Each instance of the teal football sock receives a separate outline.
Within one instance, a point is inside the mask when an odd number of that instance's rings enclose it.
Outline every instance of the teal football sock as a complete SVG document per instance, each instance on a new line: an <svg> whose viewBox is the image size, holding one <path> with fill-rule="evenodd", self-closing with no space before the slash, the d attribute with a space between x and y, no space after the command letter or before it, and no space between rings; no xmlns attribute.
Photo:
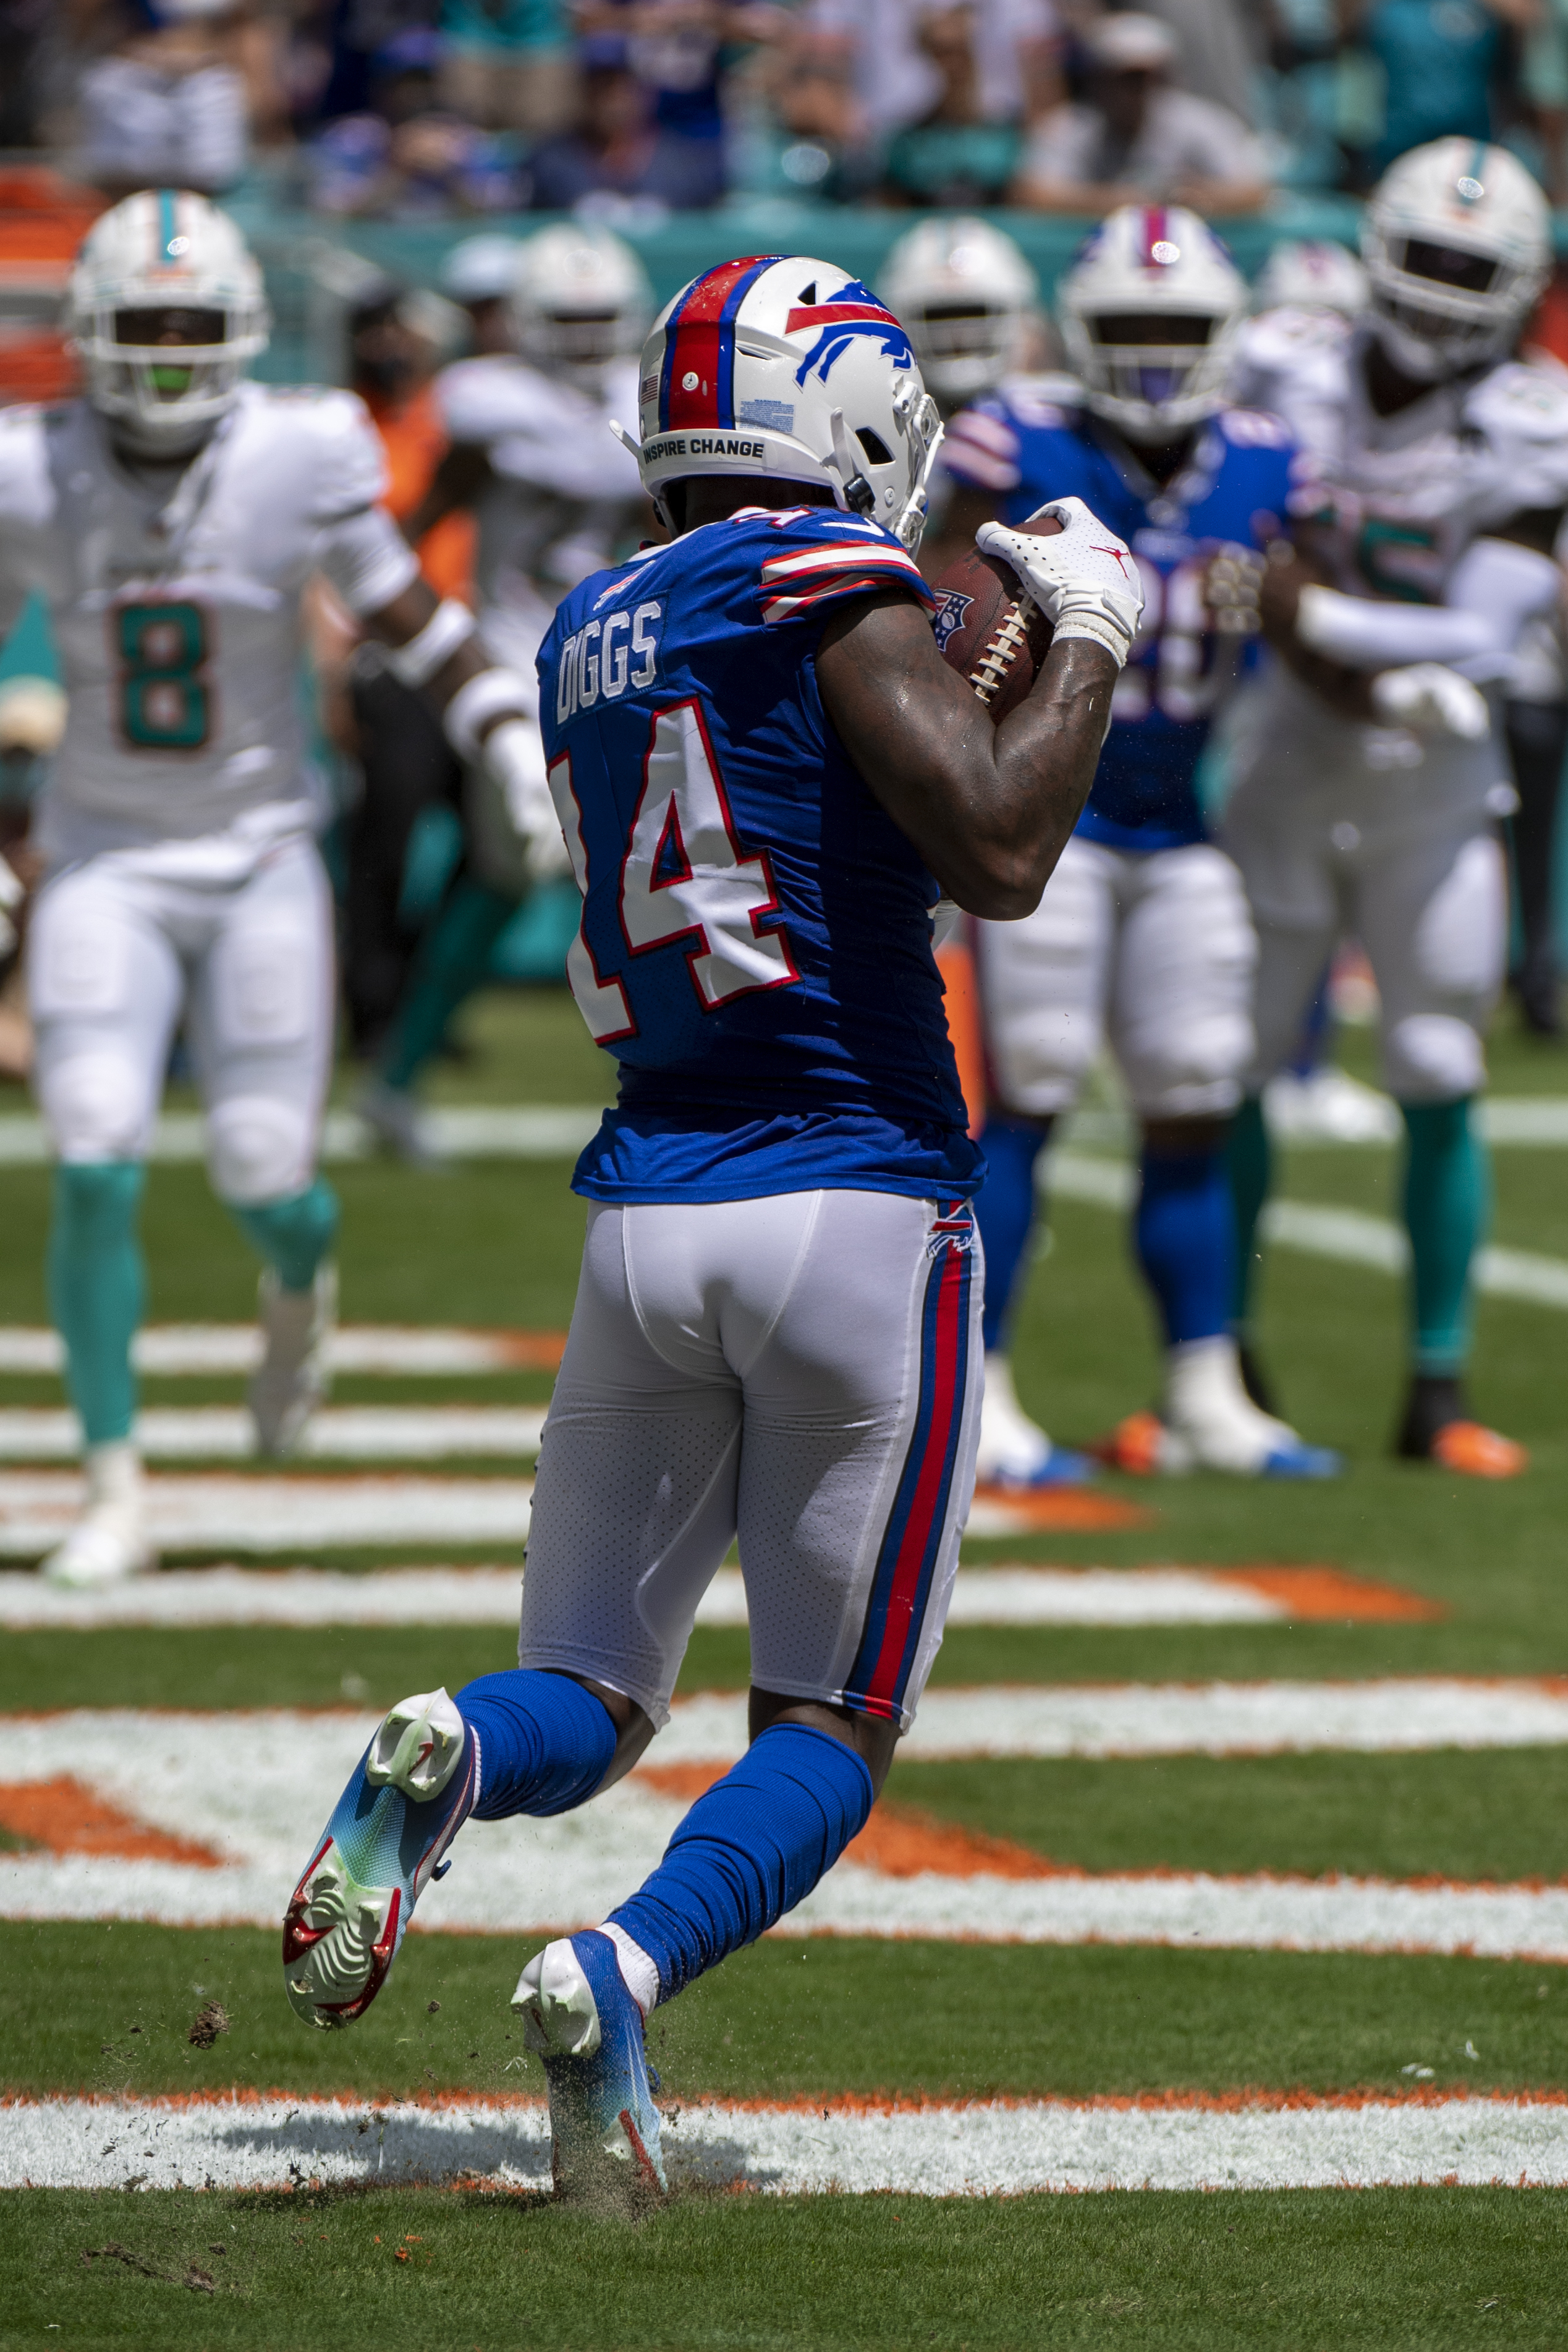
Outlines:
<svg viewBox="0 0 1568 2352"><path fill-rule="evenodd" d="M340 1206L336 1193L324 1178L318 1176L308 1190L287 1200L249 1206L227 1205L257 1255L277 1271L283 1289L298 1292L310 1289L321 1261L331 1252L339 1228Z"/></svg>
<svg viewBox="0 0 1568 2352"><path fill-rule="evenodd" d="M1235 1253L1233 1260L1230 1318L1233 1329L1244 1333L1251 1316L1253 1286L1260 1259L1257 1239L1258 1226L1272 1184L1272 1153L1260 1097L1250 1097L1243 1099L1233 1120L1227 1144L1227 1164L1235 1214Z"/></svg>
<svg viewBox="0 0 1568 2352"><path fill-rule="evenodd" d="M1442 1102L1400 1105L1408 1134L1403 1206L1412 1250L1413 1364L1417 1374L1452 1376L1463 1368L1470 1345L1471 1263L1490 1221L1490 1192L1489 1158L1470 1118L1470 1097Z"/></svg>
<svg viewBox="0 0 1568 2352"><path fill-rule="evenodd" d="M131 1347L144 1311L145 1278L137 1225L145 1172L140 1162L113 1162L58 1165L55 1172L47 1267L51 1314L65 1344L67 1385L89 1446L123 1440L131 1433L137 1400Z"/></svg>
<svg viewBox="0 0 1568 2352"><path fill-rule="evenodd" d="M518 901L465 876L450 893L423 944L410 984L394 1021L380 1072L389 1086L402 1092L413 1087L421 1070L439 1049L451 1018L486 976L492 950L517 909Z"/></svg>

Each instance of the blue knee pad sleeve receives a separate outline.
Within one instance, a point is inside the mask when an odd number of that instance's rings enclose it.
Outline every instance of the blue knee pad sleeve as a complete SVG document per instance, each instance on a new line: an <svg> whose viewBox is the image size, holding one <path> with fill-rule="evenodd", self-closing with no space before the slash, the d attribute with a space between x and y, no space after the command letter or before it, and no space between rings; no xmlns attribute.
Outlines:
<svg viewBox="0 0 1568 2352"><path fill-rule="evenodd" d="M1036 1213L1034 1170L1050 1135L1050 1122L1028 1123L992 1115L982 1130L981 1144L987 1162L985 1181L973 1204L986 1260L982 1342L988 1354L1007 1345L1016 1291L1019 1290Z"/></svg>
<svg viewBox="0 0 1568 2352"><path fill-rule="evenodd" d="M116 1161L57 1167L47 1267L51 1313L66 1347L68 1387L89 1445L121 1441L131 1433L137 1399L131 1347L144 1309L145 1278L136 1224L145 1176L140 1162Z"/></svg>
<svg viewBox="0 0 1568 2352"><path fill-rule="evenodd" d="M763 1731L737 1764L695 1803L674 1832L658 1868L612 1919L653 1959L659 1971L660 2000L668 1999L730 1952L755 1940L807 1895L864 1824L875 1797L871 1773L857 1751L831 1735L805 1726L784 1723Z"/></svg>
<svg viewBox="0 0 1568 2352"><path fill-rule="evenodd" d="M617 1733L605 1705L569 1676L518 1667L476 1679L456 1694L455 1705L479 1738L482 1783L475 1817L494 1820L524 1814L541 1818L572 1810L592 1795L609 1768L617 1746Z"/></svg>
<svg viewBox="0 0 1568 2352"><path fill-rule="evenodd" d="M1223 1151L1162 1154L1145 1150L1134 1231L1138 1259L1158 1305L1167 1343L1174 1346L1224 1333L1230 1310L1235 1254L1235 1218Z"/></svg>
<svg viewBox="0 0 1568 2352"><path fill-rule="evenodd" d="M259 1257L277 1270L283 1287L295 1292L310 1289L321 1261L330 1253L337 1236L340 1210L336 1193L324 1178L318 1176L305 1192L287 1200L247 1206L229 1204L234 1216Z"/></svg>

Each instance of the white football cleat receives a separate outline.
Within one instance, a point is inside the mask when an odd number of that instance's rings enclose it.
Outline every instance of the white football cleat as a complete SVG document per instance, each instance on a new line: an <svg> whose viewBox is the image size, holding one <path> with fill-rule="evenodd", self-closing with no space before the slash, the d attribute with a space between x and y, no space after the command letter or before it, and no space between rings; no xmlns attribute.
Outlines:
<svg viewBox="0 0 1568 2352"><path fill-rule="evenodd" d="M446 1156L435 1139L429 1117L413 1092L393 1087L379 1076L371 1076L359 1089L353 1098L353 1108L379 1141L413 1168L429 1171L444 1166Z"/></svg>
<svg viewBox="0 0 1568 2352"><path fill-rule="evenodd" d="M336 1319L338 1285L336 1266L329 1261L319 1268L311 1289L298 1293L283 1288L275 1268L264 1268L258 1286L258 1314L264 1339L263 1360L246 1391L260 1453L270 1457L287 1454L297 1447L310 1416L323 1400L331 1383L327 1353Z"/></svg>
<svg viewBox="0 0 1568 2352"><path fill-rule="evenodd" d="M978 1485L1021 1490L1083 1483L1091 1474L1084 1456L1055 1445L1047 1433L1027 1416L1018 1400L1009 1359L999 1349L988 1352L985 1360L985 1382L976 1475Z"/></svg>
<svg viewBox="0 0 1568 2352"><path fill-rule="evenodd" d="M55 1586L79 1591L98 1590L157 1568L157 1555L147 1535L141 1460L133 1442L123 1440L87 1448L84 1460L88 1495L81 1516L63 1541L41 1564L41 1574Z"/></svg>
<svg viewBox="0 0 1568 2352"><path fill-rule="evenodd" d="M1307 1445L1287 1423L1260 1411L1245 1393L1234 1339L1223 1335L1175 1347L1168 1353L1164 1423L1166 1457L1156 1465L1163 1469L1207 1468L1245 1476L1322 1478L1339 1475L1340 1458L1329 1450Z"/></svg>

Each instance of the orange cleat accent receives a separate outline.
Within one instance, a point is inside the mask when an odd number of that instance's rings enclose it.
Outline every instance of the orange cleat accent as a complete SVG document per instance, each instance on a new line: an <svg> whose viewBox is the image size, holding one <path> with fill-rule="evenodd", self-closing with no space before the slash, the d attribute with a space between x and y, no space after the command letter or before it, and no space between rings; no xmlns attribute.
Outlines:
<svg viewBox="0 0 1568 2352"><path fill-rule="evenodd" d="M1437 1432L1430 1444L1430 1459L1458 1475L1493 1480L1517 1477L1529 1467L1529 1454L1524 1447L1474 1421L1461 1420L1448 1423Z"/></svg>
<svg viewBox="0 0 1568 2352"><path fill-rule="evenodd" d="M1136 1476L1155 1475L1161 1466L1160 1454L1166 1434L1164 1423L1155 1412L1145 1411L1132 1414L1119 1423L1109 1437L1090 1450L1111 1467Z"/></svg>

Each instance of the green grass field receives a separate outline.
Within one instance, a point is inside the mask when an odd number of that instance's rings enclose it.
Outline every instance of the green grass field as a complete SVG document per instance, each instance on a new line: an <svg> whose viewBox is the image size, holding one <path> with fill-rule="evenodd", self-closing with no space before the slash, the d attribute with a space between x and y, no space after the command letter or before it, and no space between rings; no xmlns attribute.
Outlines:
<svg viewBox="0 0 1568 2352"><path fill-rule="evenodd" d="M1027 2347L1437 2352L1490 2344L1553 2352L1568 2339L1568 2196L1557 2190L1454 2187L940 2199L684 2194L637 2227L554 2209L547 2198L434 2189L314 2190L17 2189L0 2196L0 2346L315 2347ZM654 2018L651 2045L673 2098L988 2097L1398 2092L1416 2067L1432 2092L1568 2093L1568 1970L1552 1963L1400 1953L778 1937L737 1957ZM1489 1486L1388 1460L1403 1352L1400 1285L1367 1268L1280 1251L1268 1270L1264 1340L1292 1419L1349 1463L1337 1485L1281 1489L1218 1481L1104 1482L1156 1515L1139 1530L967 1542L965 1560L1101 1565L1321 1563L1396 1583L1442 1605L1428 1622L953 1630L937 1664L936 1685L1568 1675L1568 1464L1563 1309L1483 1300L1473 1388L1482 1415L1532 1449L1526 1478ZM249 2089L371 2099L542 2089L507 2003L533 1941L509 1935L416 1935L382 1999L351 2034L309 2035L284 2007L269 1930L0 1918L0 2095L166 2095ZM1103 1760L900 1761L888 1801L1092 1873L1172 1871L1477 1882L1568 1882L1568 1748ZM505 1632L435 1626L0 1633L0 1711L369 1706L508 1663ZM562 1163L488 1161L424 1177L378 1160L342 1167L344 1315L352 1320L566 1326L583 1216ZM1061 1441L1085 1442L1154 1397L1158 1362L1120 1217L1063 1200L1020 1323L1020 1391ZM446 1100L601 1101L605 1072L564 997L491 998L471 1017L472 1058L437 1081ZM242 1319L251 1309L254 1267L195 1169L155 1168L145 1222L156 1318ZM1496 1239L1568 1259L1568 1192L1558 1151L1500 1150ZM5 1168L0 1323L41 1323L46 1176ZM1387 1214L1394 1155L1362 1148L1282 1154L1281 1192ZM549 1381L523 1372L461 1383L344 1380L340 1401L541 1402ZM1500 1088L1568 1096L1568 1059L1504 1033L1494 1059ZM694 1637L682 1690L744 1687L745 1632L709 1629ZM150 1381L148 1402L235 1401L237 1381ZM231 2028L207 2051L185 2037L204 2000L223 2001ZM2 1377L0 1406L56 1401L51 1381ZM319 1555L338 1568L435 1558L425 1549ZM1344 1056L1367 1075L1365 1038L1352 1034Z"/></svg>

